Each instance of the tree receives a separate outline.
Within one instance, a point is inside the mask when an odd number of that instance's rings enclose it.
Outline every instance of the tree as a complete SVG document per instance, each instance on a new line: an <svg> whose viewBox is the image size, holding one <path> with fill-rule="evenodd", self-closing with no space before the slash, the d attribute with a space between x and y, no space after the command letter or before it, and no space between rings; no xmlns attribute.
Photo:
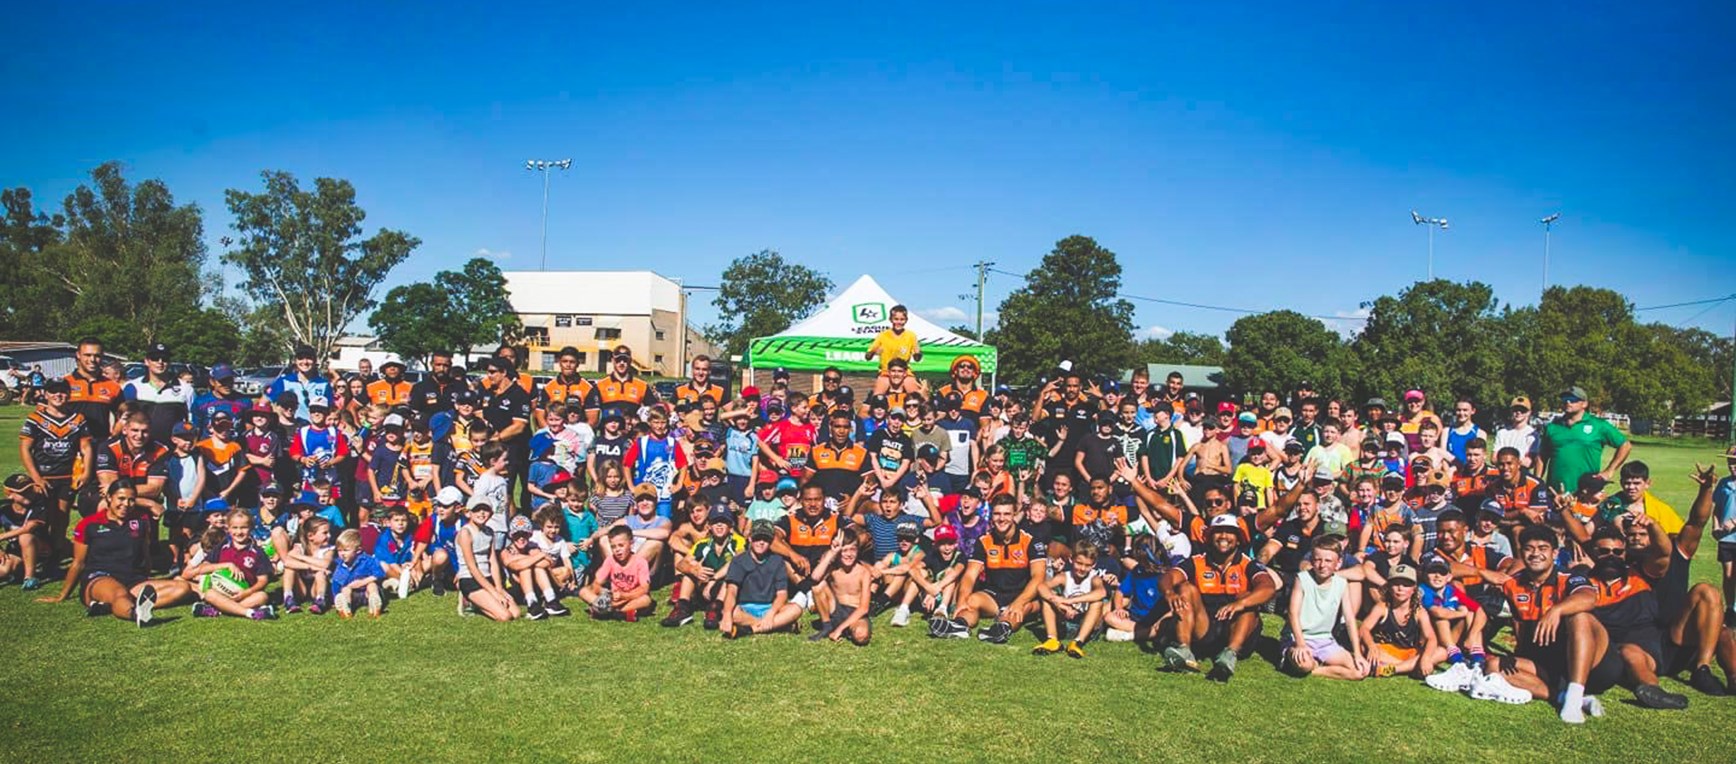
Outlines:
<svg viewBox="0 0 1736 764"><path fill-rule="evenodd" d="M1061 240L1026 277L1026 285L1008 295L1000 305L998 329L988 333L999 354L999 376L1008 380L1029 383L1064 359L1085 372L1113 374L1129 366L1133 358L1131 336L1133 305L1118 296L1122 271L1114 254L1086 236L1075 235Z"/></svg>
<svg viewBox="0 0 1736 764"><path fill-rule="evenodd" d="M1177 332L1161 339L1149 338L1138 342L1134 345L1133 354L1136 363L1158 363L1221 366L1225 363L1226 350L1222 340L1216 335L1188 332Z"/></svg>
<svg viewBox="0 0 1736 764"><path fill-rule="evenodd" d="M961 325L947 326L947 330L961 337L973 340L979 340L974 327Z"/></svg>
<svg viewBox="0 0 1736 764"><path fill-rule="evenodd" d="M1396 297L1382 296L1374 301L1366 326L1351 345L1360 370L1353 388L1356 397L1382 396L1390 399L1408 389L1420 389L1429 394L1434 408L1444 408L1454 396L1465 395L1485 406L1504 399L1503 372L1505 349L1499 343L1501 333L1492 288L1479 282L1455 283L1439 279L1411 285Z"/></svg>
<svg viewBox="0 0 1736 764"><path fill-rule="evenodd" d="M241 345L242 331L228 312L215 308L198 308L170 315L157 338L170 347L177 361L209 366L221 362L235 362L236 349Z"/></svg>
<svg viewBox="0 0 1736 764"><path fill-rule="evenodd" d="M265 366L283 364L293 350L294 340L288 332L281 318L281 313L271 306L251 306L238 299L218 300L219 308L230 315L241 316L241 338L233 362L238 364L250 366Z"/></svg>
<svg viewBox="0 0 1736 764"><path fill-rule="evenodd" d="M474 258L459 271L441 271L431 283L415 283L392 288L368 322L386 349L404 358L425 361L434 351L461 351L475 345L515 340L523 328L512 307L504 276L493 262L484 258Z"/></svg>
<svg viewBox="0 0 1736 764"><path fill-rule="evenodd" d="M1669 421L1676 415L1702 411L1715 395L1712 369L1694 362L1681 335L1674 327L1658 323L1639 325L1631 323L1621 329L1618 364L1608 374L1609 398L1605 401L1610 409L1636 417Z"/></svg>
<svg viewBox="0 0 1736 764"><path fill-rule="evenodd" d="M1355 378L1354 360L1339 335L1320 321L1289 310L1281 310L1241 317L1225 333L1231 345L1223 364L1225 381L1231 389L1244 391L1291 390L1304 381L1312 383L1317 392L1335 395L1346 390Z"/></svg>
<svg viewBox="0 0 1736 764"><path fill-rule="evenodd" d="M705 333L712 342L724 347L726 356L743 353L751 339L780 332L824 303L834 284L826 275L802 265L786 263L778 252L771 250L763 250L757 253L736 259L723 272L719 292L711 303L719 310L720 322L706 327Z"/></svg>
<svg viewBox="0 0 1736 764"><path fill-rule="evenodd" d="M34 307L63 301L62 286L50 281L45 253L61 241L60 227L65 221L35 209L29 188L0 189L0 261L10 265L0 268L0 337L49 339L65 333L62 324L67 317L66 312L34 309Z"/></svg>
<svg viewBox="0 0 1736 764"><path fill-rule="evenodd" d="M365 212L356 204L354 187L346 180L317 177L312 191L303 190L292 174L280 171L263 171L264 191L257 194L229 188L225 195L239 239L237 248L225 254L224 260L239 267L244 275L242 289L261 304L275 309L294 340L311 345L321 358L327 356L352 320L375 305L373 293L394 266L406 259L421 240L400 231L382 229L367 239L361 238Z"/></svg>

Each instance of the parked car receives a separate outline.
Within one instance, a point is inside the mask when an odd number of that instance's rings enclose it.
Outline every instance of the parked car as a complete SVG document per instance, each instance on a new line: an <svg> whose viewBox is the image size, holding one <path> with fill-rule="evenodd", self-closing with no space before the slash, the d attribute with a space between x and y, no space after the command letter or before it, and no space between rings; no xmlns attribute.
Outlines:
<svg viewBox="0 0 1736 764"><path fill-rule="evenodd" d="M276 379L284 373L286 367L280 366L267 366L249 370L243 374L238 369L234 387L236 392L249 396L258 396Z"/></svg>

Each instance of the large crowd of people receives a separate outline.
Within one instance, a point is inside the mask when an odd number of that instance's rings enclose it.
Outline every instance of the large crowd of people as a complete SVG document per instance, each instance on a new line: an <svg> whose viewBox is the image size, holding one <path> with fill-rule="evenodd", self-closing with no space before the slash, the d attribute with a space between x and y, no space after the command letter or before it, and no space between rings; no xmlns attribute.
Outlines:
<svg viewBox="0 0 1736 764"><path fill-rule="evenodd" d="M1127 381L1061 365L1029 390L987 389L977 359L960 356L944 381L911 375L922 349L897 312L866 355L881 367L859 397L835 367L820 374L816 393L797 393L781 368L768 388L726 389L700 355L671 395L661 396L637 371L629 348L614 348L606 375L580 375L578 350L563 349L552 379L533 380L510 345L466 371L440 352L415 384L396 361L346 374L328 371L308 347L260 395L239 394L229 365L210 368L207 389L170 372L171 349L153 345L136 380L105 366L101 340L81 338L73 374L38 381L18 442L24 470L5 479L0 578L42 591L39 602L77 601L87 613L149 624L161 608L189 604L195 617L382 616L394 599L449 596L457 612L499 621L572 616L714 630L726 639L785 633L868 646L878 628L925 627L931 637L1005 643L1029 631L1033 654L1083 658L1100 643L1138 642L1160 668L1228 682L1264 641L1281 669L1299 677L1354 681L1403 676L1481 701L1550 703L1572 724L1603 713L1599 694L1620 684L1645 708L1686 707L1658 678L1681 674L1697 693L1724 696L1736 662L1730 605L1736 573L1736 449L1727 454L1730 476L1699 467L1695 502L1682 513L1650 493L1651 475L1617 428L1591 413L1584 389L1559 391L1560 413L1542 422L1522 395L1485 421L1475 400L1456 399L1441 409L1420 389L1356 404L1299 388L1239 397L1203 396L1176 373L1158 382L1137 369ZM1725 587L1690 583L1689 566L1710 531L1725 573Z"/></svg>

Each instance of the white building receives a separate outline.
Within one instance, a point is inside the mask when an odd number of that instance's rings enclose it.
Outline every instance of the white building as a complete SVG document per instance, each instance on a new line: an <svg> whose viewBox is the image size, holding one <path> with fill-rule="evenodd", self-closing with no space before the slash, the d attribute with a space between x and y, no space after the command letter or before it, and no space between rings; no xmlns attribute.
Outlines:
<svg viewBox="0 0 1736 764"><path fill-rule="evenodd" d="M581 371L606 372L609 352L620 344L631 349L638 367L655 375L676 376L684 373L688 357L711 350L697 334L686 328L686 296L679 282L650 271L510 271L504 273L513 308L522 323L529 352L525 364L531 373L554 371L558 350L569 345L579 350Z"/></svg>

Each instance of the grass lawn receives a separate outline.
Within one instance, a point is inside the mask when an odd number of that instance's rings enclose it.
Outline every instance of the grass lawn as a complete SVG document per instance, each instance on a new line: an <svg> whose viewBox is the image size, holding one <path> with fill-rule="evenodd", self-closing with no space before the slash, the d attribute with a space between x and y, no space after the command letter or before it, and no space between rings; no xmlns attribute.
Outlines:
<svg viewBox="0 0 1736 764"><path fill-rule="evenodd" d="M1573 753L1585 761L1729 760L1725 731L1736 725L1736 698L1712 699L1693 693L1686 712L1649 711L1632 706L1622 688L1606 694L1607 717L1570 729L1543 703L1512 707L1440 694L1405 678L1348 683L1287 678L1262 659L1246 660L1230 685L1154 671L1158 661L1128 644L1093 644L1085 661L1032 657L1028 632L1004 646L928 639L923 628L892 629L878 618L873 645L861 649L781 635L730 643L694 624L678 630L578 618L505 624L454 615L454 598L418 593L376 622L300 615L269 623L192 619L184 607L164 611L164 623L142 631L110 618L86 619L76 604L40 605L11 585L0 590L0 641L8 646L7 685L0 701L0 756L7 761L257 759L396 759L677 760L1193 760L1255 761L1362 760L1508 760ZM1712 459L1714 448L1646 442L1635 453L1652 466L1659 495L1685 512L1691 500L1690 463ZM1694 571L1701 580L1717 580L1710 547ZM0 431L14 432L21 408L0 408ZM16 450L0 447L0 472L16 469Z"/></svg>

